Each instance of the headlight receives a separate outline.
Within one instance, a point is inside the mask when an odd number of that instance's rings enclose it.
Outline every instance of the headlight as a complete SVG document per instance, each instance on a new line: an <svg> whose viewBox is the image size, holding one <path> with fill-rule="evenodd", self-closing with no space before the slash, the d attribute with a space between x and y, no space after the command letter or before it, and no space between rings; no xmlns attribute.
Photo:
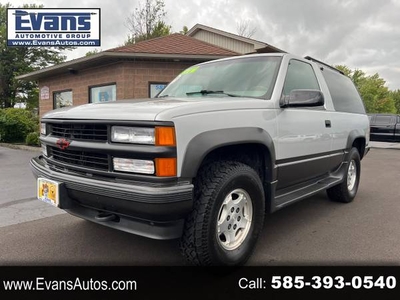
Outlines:
<svg viewBox="0 0 400 300"><path fill-rule="evenodd" d="M46 123L41 123L40 126L40 132L42 135L46 135Z"/></svg>
<svg viewBox="0 0 400 300"><path fill-rule="evenodd" d="M114 142L126 143L145 144L160 146L176 146L175 129L174 127L159 127L151 128L133 127L117 126L113 126L111 130L111 141Z"/></svg>
<svg viewBox="0 0 400 300"><path fill-rule="evenodd" d="M146 174L154 174L155 171L154 162L149 160L126 159L124 159L126 158L113 158L114 170L118 171L127 172Z"/></svg>
<svg viewBox="0 0 400 300"><path fill-rule="evenodd" d="M111 142L129 143L146 144L155 145L155 129L153 128L129 127L113 126L111 130Z"/></svg>

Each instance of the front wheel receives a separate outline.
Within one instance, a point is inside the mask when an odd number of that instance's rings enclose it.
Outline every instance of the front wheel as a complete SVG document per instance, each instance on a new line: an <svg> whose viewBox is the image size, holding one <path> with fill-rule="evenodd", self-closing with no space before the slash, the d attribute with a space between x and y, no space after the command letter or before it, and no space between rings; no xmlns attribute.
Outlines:
<svg viewBox="0 0 400 300"><path fill-rule="evenodd" d="M334 201L346 203L352 202L357 193L360 180L360 170L361 172L360 163L360 157L359 153L357 149L353 147L349 154L349 161L346 174L344 179L342 183L326 190L329 198Z"/></svg>
<svg viewBox="0 0 400 300"><path fill-rule="evenodd" d="M253 250L263 225L265 209L265 203L263 185L257 173L247 165L236 162L216 162L203 168L195 182L194 209L187 219L181 243L182 254L192 263L198 265L240 265L247 261Z"/></svg>

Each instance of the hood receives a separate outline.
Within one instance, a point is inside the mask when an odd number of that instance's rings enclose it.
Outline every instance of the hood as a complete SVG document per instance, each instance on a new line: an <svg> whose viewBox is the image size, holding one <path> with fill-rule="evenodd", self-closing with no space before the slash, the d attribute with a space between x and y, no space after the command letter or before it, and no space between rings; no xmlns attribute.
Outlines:
<svg viewBox="0 0 400 300"><path fill-rule="evenodd" d="M235 109L258 108L262 103L264 107L266 103L271 101L257 99L241 98L215 97L200 97L198 98L167 98L147 99L125 100L103 103L89 104L73 107L69 107L53 110L43 116L43 119L82 119L105 120L114 120L129 121L133 120L140 121L152 121L157 120L164 121L168 121L178 116L189 114L211 111Z"/></svg>

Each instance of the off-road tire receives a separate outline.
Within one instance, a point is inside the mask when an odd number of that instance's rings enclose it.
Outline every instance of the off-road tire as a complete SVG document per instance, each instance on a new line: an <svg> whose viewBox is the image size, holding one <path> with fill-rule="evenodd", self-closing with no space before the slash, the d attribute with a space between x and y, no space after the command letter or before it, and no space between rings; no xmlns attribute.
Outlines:
<svg viewBox="0 0 400 300"><path fill-rule="evenodd" d="M216 162L203 166L194 182L195 186L194 195L194 206L192 211L186 220L183 235L181 239L181 252L193 265L227 265L231 266L244 264L248 259L253 251L260 232L263 226L265 210L265 201L263 185L257 172L246 164L230 161ZM253 211L252 216L252 221L247 234L243 241L237 249L229 250L224 249L217 240L217 230L216 228L221 207L225 197L235 189L241 189L247 192L251 199Z"/></svg>

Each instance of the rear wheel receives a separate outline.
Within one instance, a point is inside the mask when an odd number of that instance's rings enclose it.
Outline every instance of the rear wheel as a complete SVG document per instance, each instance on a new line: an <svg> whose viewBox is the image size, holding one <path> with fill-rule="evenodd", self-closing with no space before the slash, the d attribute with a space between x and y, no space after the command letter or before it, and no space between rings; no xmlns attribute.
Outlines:
<svg viewBox="0 0 400 300"><path fill-rule="evenodd" d="M203 168L200 173L195 183L194 208L186 220L184 232L181 242L181 249L184 256L192 263L198 265L240 265L247 261L253 250L263 225L265 208L263 185L257 173L247 165L236 162L217 162Z"/></svg>
<svg viewBox="0 0 400 300"><path fill-rule="evenodd" d="M352 202L357 193L359 183L360 179L360 157L359 153L357 149L353 147L349 154L349 161L347 169L346 175L342 183L326 190L329 198L334 201L346 203Z"/></svg>

